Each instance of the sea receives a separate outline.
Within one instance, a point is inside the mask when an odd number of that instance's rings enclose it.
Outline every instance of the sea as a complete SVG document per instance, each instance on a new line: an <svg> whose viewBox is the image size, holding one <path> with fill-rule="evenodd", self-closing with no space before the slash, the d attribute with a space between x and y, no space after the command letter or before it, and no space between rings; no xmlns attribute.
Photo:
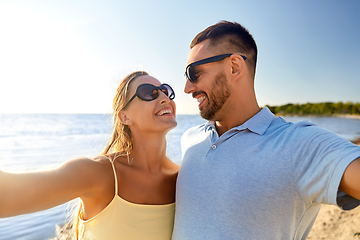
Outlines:
<svg viewBox="0 0 360 240"><path fill-rule="evenodd" d="M10 172L20 172L39 171L53 168L68 160L79 157L93 157L99 154L109 139L112 130L111 115L107 114L0 114L0 170ZM55 237L57 227L69 222L72 215L71 209L77 204L77 199L68 203L43 211L7 218L0 218L0 240L45 240ZM349 140L360 138L360 119L329 117L284 117L287 121L295 122L303 120L308 120ZM188 128L207 122L198 115L177 115L178 126L167 134L167 154L175 163L180 164L181 160L180 137ZM46 194L38 197L47 197Z"/></svg>

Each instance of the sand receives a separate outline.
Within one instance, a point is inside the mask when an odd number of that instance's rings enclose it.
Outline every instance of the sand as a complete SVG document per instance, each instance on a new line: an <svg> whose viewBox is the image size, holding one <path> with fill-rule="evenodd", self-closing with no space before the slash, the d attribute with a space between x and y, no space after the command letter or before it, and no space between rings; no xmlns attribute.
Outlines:
<svg viewBox="0 0 360 240"><path fill-rule="evenodd" d="M360 240L360 206L350 211L343 211L337 207L328 205L323 205L316 220L307 240L353 240Z"/></svg>

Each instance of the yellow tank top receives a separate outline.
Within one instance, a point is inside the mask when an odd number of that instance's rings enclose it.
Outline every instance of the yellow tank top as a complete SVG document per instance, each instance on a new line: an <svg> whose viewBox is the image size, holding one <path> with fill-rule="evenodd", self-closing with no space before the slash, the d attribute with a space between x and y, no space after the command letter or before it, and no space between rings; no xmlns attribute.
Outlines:
<svg viewBox="0 0 360 240"><path fill-rule="evenodd" d="M88 220L82 220L82 213L80 214L79 239L121 240L123 239L130 240L134 239L139 240L145 239L148 240L167 240L171 239L173 229L175 209L175 203L160 205L153 205L137 204L129 202L121 198L118 194L118 188L116 172L113 162L111 162L115 178L115 194L112 200L99 214Z"/></svg>

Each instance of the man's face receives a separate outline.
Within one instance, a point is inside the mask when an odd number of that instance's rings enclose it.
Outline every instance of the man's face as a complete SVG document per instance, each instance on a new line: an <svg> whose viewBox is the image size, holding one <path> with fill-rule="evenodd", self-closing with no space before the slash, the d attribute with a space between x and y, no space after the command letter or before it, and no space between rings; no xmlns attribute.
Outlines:
<svg viewBox="0 0 360 240"><path fill-rule="evenodd" d="M227 82L223 67L225 62L223 61L209 63L197 66L194 67L195 72L197 79L195 83L191 83L187 78L185 88L185 93L192 94L193 98L197 99L199 103L198 108L199 106L200 113L203 118L209 120L217 120L216 115L220 110L230 96L230 88ZM190 50L187 64L188 64L216 55L216 54L208 50L209 39L198 44Z"/></svg>
<svg viewBox="0 0 360 240"><path fill-rule="evenodd" d="M203 118L209 120L217 120L215 119L214 118L215 114L222 108L226 101L230 96L230 91L226 78L225 74L221 71L219 74L215 76L215 80L214 80L209 94L208 95L208 104L203 106L203 107L198 108L200 109L200 113Z"/></svg>

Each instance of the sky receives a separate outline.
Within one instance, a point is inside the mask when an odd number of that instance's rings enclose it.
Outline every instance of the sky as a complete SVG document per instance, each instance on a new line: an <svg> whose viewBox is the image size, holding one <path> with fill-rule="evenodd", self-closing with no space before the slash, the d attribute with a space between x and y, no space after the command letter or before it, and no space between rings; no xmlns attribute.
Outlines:
<svg viewBox="0 0 360 240"><path fill-rule="evenodd" d="M112 99L118 84L128 74L137 70L144 70L162 82L170 84L175 89L178 114L198 114L197 102L189 95L183 92L185 82L184 71L189 51L189 45L195 35L209 26L223 20L238 22L248 29L255 39L258 49L258 58L255 88L259 105L280 105L290 103L325 102L360 102L360 1L356 0L340 1L336 0L298 1L276 0L269 1L229 0L200 1L188 0L179 1L117 0L63 0L59 1L49 0L0 0L0 113L112 113Z"/></svg>

